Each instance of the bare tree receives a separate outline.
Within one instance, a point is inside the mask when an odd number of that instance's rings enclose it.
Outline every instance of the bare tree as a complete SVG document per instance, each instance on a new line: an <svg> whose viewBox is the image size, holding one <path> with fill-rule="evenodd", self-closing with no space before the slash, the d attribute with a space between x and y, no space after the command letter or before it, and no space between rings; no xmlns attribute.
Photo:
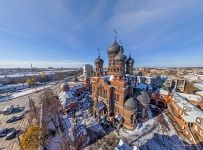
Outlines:
<svg viewBox="0 0 203 150"><path fill-rule="evenodd" d="M29 107L30 111L28 117L28 121L30 125L33 125L33 121L37 122L35 123L39 125L40 119L39 121L39 116L38 109L35 104L33 99L31 97L27 97L29 98Z"/></svg>
<svg viewBox="0 0 203 150"><path fill-rule="evenodd" d="M60 102L58 98L51 89L46 89L41 95L42 110L43 120L43 124L46 126L47 123L51 121L54 125L57 130L58 130L58 120L60 112L60 108L61 106Z"/></svg>

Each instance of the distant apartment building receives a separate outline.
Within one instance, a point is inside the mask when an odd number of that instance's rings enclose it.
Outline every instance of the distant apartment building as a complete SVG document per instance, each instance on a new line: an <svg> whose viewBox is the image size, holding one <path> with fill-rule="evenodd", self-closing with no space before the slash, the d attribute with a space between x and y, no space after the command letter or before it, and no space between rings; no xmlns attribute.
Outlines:
<svg viewBox="0 0 203 150"><path fill-rule="evenodd" d="M171 78L167 78L164 83L164 86L168 88L171 88L173 84L173 80Z"/></svg>
<svg viewBox="0 0 203 150"><path fill-rule="evenodd" d="M203 68L195 68L194 70L193 68L193 73L196 74L203 74Z"/></svg>
<svg viewBox="0 0 203 150"><path fill-rule="evenodd" d="M184 78L189 81L192 82L196 82L203 81L203 75L202 74L190 73L186 75L185 74Z"/></svg>
<svg viewBox="0 0 203 150"><path fill-rule="evenodd" d="M169 111L173 116L175 120L182 130L185 138L187 138L191 143L192 144L198 144L203 142L203 111L198 108L194 105L186 98L178 93L174 93L174 94L169 105Z"/></svg>
<svg viewBox="0 0 203 150"><path fill-rule="evenodd" d="M88 64L87 64L83 66L83 77L88 77L92 76L93 69L92 65Z"/></svg>
<svg viewBox="0 0 203 150"><path fill-rule="evenodd" d="M175 87L176 91L184 92L186 81L185 79L181 78L176 78L175 81Z"/></svg>

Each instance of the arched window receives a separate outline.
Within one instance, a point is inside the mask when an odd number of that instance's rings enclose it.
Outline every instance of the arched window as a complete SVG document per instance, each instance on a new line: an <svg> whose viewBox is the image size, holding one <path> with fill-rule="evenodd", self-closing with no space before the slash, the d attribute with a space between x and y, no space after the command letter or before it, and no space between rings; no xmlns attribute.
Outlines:
<svg viewBox="0 0 203 150"><path fill-rule="evenodd" d="M119 102L119 95L117 94L115 94L115 101L118 102Z"/></svg>
<svg viewBox="0 0 203 150"><path fill-rule="evenodd" d="M130 117L131 123L132 125L134 122L134 115L133 113Z"/></svg>

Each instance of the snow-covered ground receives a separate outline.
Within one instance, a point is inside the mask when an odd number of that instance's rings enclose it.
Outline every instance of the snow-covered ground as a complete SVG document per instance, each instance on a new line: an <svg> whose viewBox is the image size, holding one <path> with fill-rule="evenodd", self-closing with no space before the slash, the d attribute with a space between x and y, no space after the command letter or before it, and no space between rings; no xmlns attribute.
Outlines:
<svg viewBox="0 0 203 150"><path fill-rule="evenodd" d="M159 150L163 150L161 149L168 150L185 150L185 146L184 142L180 139L174 128L170 122L167 116L163 113L153 118L151 115L151 117L147 122L143 123L139 123L136 129L132 131L127 130L123 128L119 130L119 138L124 139L129 145L134 146L138 146L140 150L155 150L153 149ZM149 114L151 113L149 110Z"/></svg>
<svg viewBox="0 0 203 150"><path fill-rule="evenodd" d="M65 149L66 146L67 148L67 145L71 144L69 143L70 141L68 134L68 130L63 131L65 132L61 132L57 134L53 137L46 140L46 148L49 150L56 150Z"/></svg>
<svg viewBox="0 0 203 150"><path fill-rule="evenodd" d="M37 92L44 89L44 88L48 88L54 85L51 85L53 84L50 85L37 87L32 89L28 88L30 89L26 89L21 92L19 92L12 94L7 97L8 96L2 97L0 98L0 102L6 101L9 100L20 97L26 95L36 92Z"/></svg>
<svg viewBox="0 0 203 150"><path fill-rule="evenodd" d="M93 124L95 121L96 120L92 117L90 117L88 109L90 106L90 102L87 96L89 94L85 93L87 94L84 94L79 97L78 98L79 103L79 107L75 114L76 119L76 123L73 118L74 115L70 113L70 114L62 116L61 116L63 124L64 132L57 133L54 137L51 138L46 141L46 145L48 150L55 150L62 149L66 148L67 150L67 145L69 145L72 139L72 141L76 140L73 138L76 136L76 138L82 134L82 135L86 135L87 134L85 126L87 126ZM85 145L89 143L89 138L88 135L85 143L82 143ZM73 129L77 129L77 133L74 134L75 136L73 136L73 130ZM74 126L75 128L72 127Z"/></svg>
<svg viewBox="0 0 203 150"><path fill-rule="evenodd" d="M28 88L28 84L26 83L22 84L24 83L20 83L16 84L12 84L8 85L0 86L0 91L3 91L11 89L11 90L14 89L20 90L26 88Z"/></svg>
<svg viewBox="0 0 203 150"><path fill-rule="evenodd" d="M106 135L91 145L87 147L86 146L86 150L91 150L96 148L99 149L106 149L106 148L118 145L118 144L121 138L126 144L128 144L131 148L136 147L140 150L178 150L193 149L191 146L182 141L170 121L170 120L165 113L160 114L155 117L152 113L150 109L149 112L149 120L143 123L138 123L137 128L133 130L129 130L124 128L119 129L118 131L114 131L109 134ZM94 131L99 130L97 126L96 128L90 128L94 130Z"/></svg>

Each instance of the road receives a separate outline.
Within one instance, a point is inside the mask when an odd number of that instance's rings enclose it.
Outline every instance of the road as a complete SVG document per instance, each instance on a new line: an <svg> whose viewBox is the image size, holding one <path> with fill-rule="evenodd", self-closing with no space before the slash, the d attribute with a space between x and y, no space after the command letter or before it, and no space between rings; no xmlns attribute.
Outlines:
<svg viewBox="0 0 203 150"><path fill-rule="evenodd" d="M24 106L26 111L27 110L29 109L29 101L28 96L32 98L36 103L37 104L41 103L39 97L43 90L39 92L38 93L34 93L24 96L13 99L9 101L1 102L0 105L0 110L3 110L6 106L10 106L12 105L16 106L17 105ZM13 128L11 127L18 129L23 129L26 125L26 119L21 120L14 123L6 123L6 120L10 118L15 115L22 113L22 112L19 113L7 115L0 114L0 128ZM0 150L18 150L19 148L16 142L16 139L6 141L4 136L3 138L0 138ZM60 84L53 85L55 86L50 87L54 92L58 93L60 89Z"/></svg>

